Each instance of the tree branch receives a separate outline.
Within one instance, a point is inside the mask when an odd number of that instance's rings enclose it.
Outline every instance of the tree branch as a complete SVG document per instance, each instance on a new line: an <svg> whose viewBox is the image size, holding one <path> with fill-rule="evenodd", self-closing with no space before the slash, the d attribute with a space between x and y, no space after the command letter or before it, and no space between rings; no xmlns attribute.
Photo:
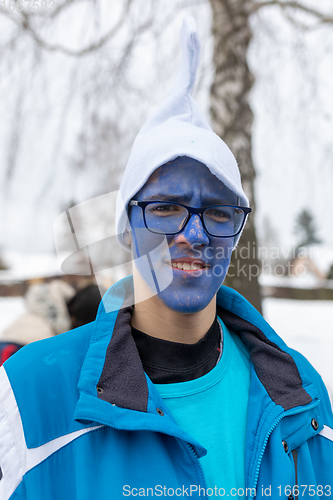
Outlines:
<svg viewBox="0 0 333 500"><path fill-rule="evenodd" d="M285 9L292 9L300 11L311 15L320 21L320 25L325 24L333 24L333 17L325 15L325 14L315 9L301 4L296 1L266 0L268 1L263 1L255 3L252 9L252 13L253 13L264 7L277 6L284 10Z"/></svg>
<svg viewBox="0 0 333 500"><path fill-rule="evenodd" d="M54 18L56 17L71 4L83 1L84 0L66 0L66 1L56 7L48 13L47 11L46 14L49 20L49 18ZM33 14L36 16L39 15L43 15L42 12L44 11L37 11Z"/></svg>
<svg viewBox="0 0 333 500"><path fill-rule="evenodd" d="M118 32L126 20L129 8L133 0L127 0L123 10L123 12L117 24L114 26L103 36L96 42L91 44L84 48L79 50L73 50L58 44L51 44L41 38L31 24L31 19L35 16L22 11L20 20L6 12L7 17L17 24L24 31L28 33L40 47L51 52L56 51L70 56L81 57L101 48L103 46ZM59 14L62 10L70 4L74 4L76 0L70 0L60 6L57 11L52 17ZM146 22L136 30L135 35L146 29Z"/></svg>

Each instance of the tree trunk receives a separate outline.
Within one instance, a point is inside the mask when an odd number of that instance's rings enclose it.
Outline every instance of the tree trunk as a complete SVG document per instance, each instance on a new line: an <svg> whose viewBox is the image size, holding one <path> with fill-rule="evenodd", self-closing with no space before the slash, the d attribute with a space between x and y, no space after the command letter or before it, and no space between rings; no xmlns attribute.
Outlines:
<svg viewBox="0 0 333 500"><path fill-rule="evenodd" d="M252 35L249 23L249 18L254 5L253 0L210 0L213 12L214 55L215 76L211 89L211 112L214 130L228 145L237 159L241 174L243 187L253 210L249 217L238 246L233 254L229 271L225 284L237 290L243 295L261 312L261 293L258 281L259 267L259 261L256 254L257 242L254 221L255 210L254 187L255 173L252 161L252 144L251 140L252 130L253 114L249 105L249 95L254 80L247 63L247 52Z"/></svg>

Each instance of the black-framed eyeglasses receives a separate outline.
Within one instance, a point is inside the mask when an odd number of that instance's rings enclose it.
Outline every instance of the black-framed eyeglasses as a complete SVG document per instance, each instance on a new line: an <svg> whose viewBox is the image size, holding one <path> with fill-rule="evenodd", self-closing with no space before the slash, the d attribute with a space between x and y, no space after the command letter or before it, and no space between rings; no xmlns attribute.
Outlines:
<svg viewBox="0 0 333 500"><path fill-rule="evenodd" d="M189 207L178 203L163 201L149 201L143 202L131 200L128 205L135 206L139 206L143 211L143 217L146 228L153 233L168 235L175 235L182 231L185 227L193 214L199 215L203 226L206 232L211 236L225 238L235 236L240 233L244 225L247 215L253 210L248 207L229 205L216 205L207 207L197 208Z"/></svg>

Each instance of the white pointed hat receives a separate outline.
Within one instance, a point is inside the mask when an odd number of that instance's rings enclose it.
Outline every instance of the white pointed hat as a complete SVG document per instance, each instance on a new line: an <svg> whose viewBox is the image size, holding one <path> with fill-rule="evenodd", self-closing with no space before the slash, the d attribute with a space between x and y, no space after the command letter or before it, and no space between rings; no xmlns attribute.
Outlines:
<svg viewBox="0 0 333 500"><path fill-rule="evenodd" d="M240 174L236 159L228 147L220 137L214 133L192 96L199 61L200 43L195 18L186 16L183 21L180 34L180 39L182 50L182 59L179 72L171 90L164 102L153 112L138 134L134 142L121 183L117 199L116 222L118 240L127 250L131 250L130 246L125 243L123 236L128 221L126 208L129 202L144 185L155 170L166 163L182 156L190 157L206 165L212 173L237 195L241 206L249 206L249 202L242 188ZM235 247L239 238L239 234L235 239Z"/></svg>

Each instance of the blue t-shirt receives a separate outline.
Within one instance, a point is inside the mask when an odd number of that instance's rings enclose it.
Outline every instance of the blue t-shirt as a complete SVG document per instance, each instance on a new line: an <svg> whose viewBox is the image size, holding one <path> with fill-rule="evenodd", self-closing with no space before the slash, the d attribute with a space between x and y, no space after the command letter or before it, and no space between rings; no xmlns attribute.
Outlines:
<svg viewBox="0 0 333 500"><path fill-rule="evenodd" d="M242 491L245 487L245 474L244 470L246 425L250 379L250 367L249 354L244 344L234 332L228 330L224 324L219 318L223 331L223 350L221 359L211 371L202 377L186 382L167 384L154 384L171 411L176 421L180 427L191 435L203 446L207 449L207 455L201 458L200 461L206 481L206 487L214 489L214 494L208 491L209 496L227 496L235 498L243 498ZM218 490L223 487L226 495L222 495L223 491ZM236 491L239 490L239 496Z"/></svg>

